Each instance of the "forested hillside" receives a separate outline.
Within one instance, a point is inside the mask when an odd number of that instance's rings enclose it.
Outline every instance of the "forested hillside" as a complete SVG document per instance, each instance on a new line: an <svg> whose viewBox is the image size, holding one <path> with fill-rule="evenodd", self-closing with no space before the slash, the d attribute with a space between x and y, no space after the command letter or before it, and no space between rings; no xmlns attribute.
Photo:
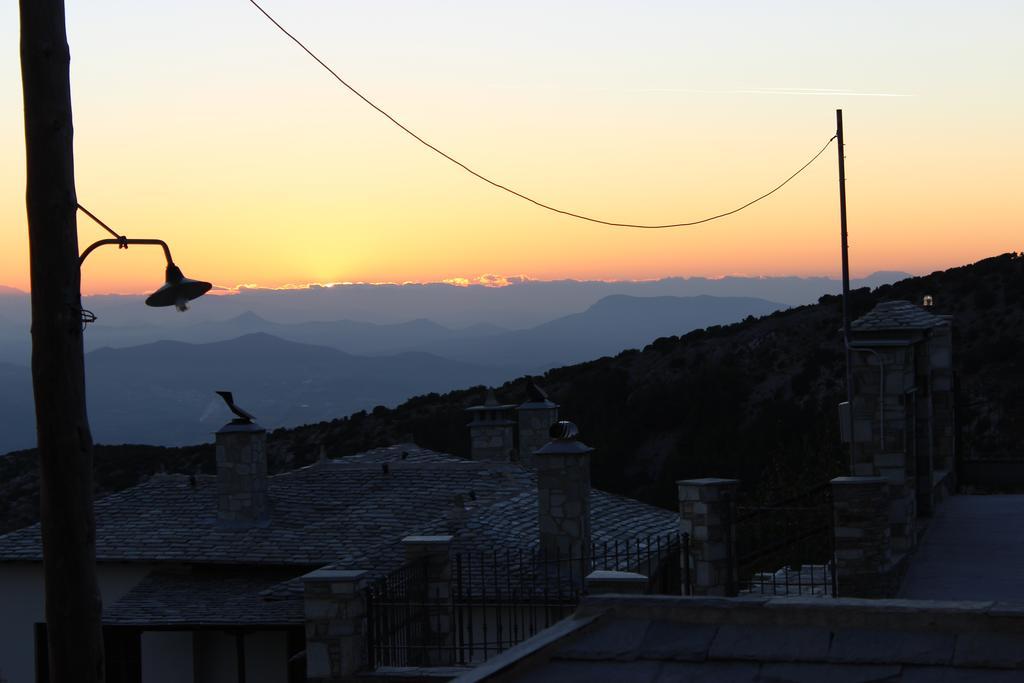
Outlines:
<svg viewBox="0 0 1024 683"><path fill-rule="evenodd" d="M553 370L537 380L561 406L562 416L579 424L582 439L595 447L594 485L669 507L675 507L675 479L697 476L737 476L752 490L798 489L842 472L845 455L838 438L837 405L844 398L840 297L824 296L819 303L655 341L643 349ZM854 290L851 301L854 318L880 301L898 299L920 302L925 294L934 297L934 312L954 315L954 354L961 385L959 416L965 457L1021 456L1024 435L1024 256L1012 253L874 289ZM484 387L416 398L394 409L380 408L333 421L273 432L270 436L271 469L278 471L313 462L322 447L334 458L398 441L413 441L426 447L465 455L468 448L464 407L483 401ZM213 471L212 445L173 449L127 446L96 448L97 494L128 486L156 471ZM36 482L32 451L0 457L0 530L23 526L35 517ZM525 377L496 389L499 400L518 403L525 394Z"/></svg>

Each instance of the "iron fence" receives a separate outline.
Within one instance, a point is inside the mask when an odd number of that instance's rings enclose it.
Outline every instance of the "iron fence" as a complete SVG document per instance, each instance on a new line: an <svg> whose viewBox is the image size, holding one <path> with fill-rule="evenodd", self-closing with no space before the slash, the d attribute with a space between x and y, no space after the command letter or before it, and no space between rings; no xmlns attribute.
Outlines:
<svg viewBox="0 0 1024 683"><path fill-rule="evenodd" d="M424 558L406 564L370 585L366 590L366 602L367 616L366 622L367 658L374 668L381 666L409 666L416 665L429 656L429 642L425 635L428 622L430 602L426 598L428 594L428 563Z"/></svg>
<svg viewBox="0 0 1024 683"><path fill-rule="evenodd" d="M537 551L509 550L502 552L454 552L440 582L425 562L408 563L367 588L367 658L371 668L415 666L460 666L477 664L505 650L572 614L586 590L585 576L601 569L642 573L648 577L646 593L690 594L689 535L673 534L646 538L593 543L583 552L547 555Z"/></svg>
<svg viewBox="0 0 1024 683"><path fill-rule="evenodd" d="M729 595L748 594L826 596L836 596L836 578L834 568L833 512L830 486L826 484L781 501L758 505L742 505L734 501L726 507L726 529L733 537L727 546L730 550L730 585L726 586Z"/></svg>

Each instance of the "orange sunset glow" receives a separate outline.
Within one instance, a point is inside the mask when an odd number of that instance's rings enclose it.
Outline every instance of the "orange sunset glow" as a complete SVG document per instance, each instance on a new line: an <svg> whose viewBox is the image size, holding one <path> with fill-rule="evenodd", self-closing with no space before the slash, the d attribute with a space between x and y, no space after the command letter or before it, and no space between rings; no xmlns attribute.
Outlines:
<svg viewBox="0 0 1024 683"><path fill-rule="evenodd" d="M355 86L421 136L485 175L544 202L616 222L685 222L732 209L771 189L807 161L835 133L834 109L845 110L851 263L855 277L879 270L926 272L1021 248L1023 137L1014 131L1024 112L1017 72L1024 50L1017 34L1024 10L1010 2L867 4L838 18L822 3L605 3L365 4L270 0L265 6ZM487 185L420 145L344 89L243 1L208 5L191 1L159 5L100 2L68 6L79 201L127 236L165 238L185 273L227 288L351 282L469 282L485 274L538 279L648 279L668 276L839 275L836 145L779 193L734 216L697 227L652 231L606 227L554 214ZM20 79L16 58L1 62L0 285L29 288ZM149 291L163 280L160 250L134 246L128 255L112 248L89 257L82 276L84 293ZM17 50L17 8L10 2L0 12L0 36L11 57ZM107 235L81 215L78 234L82 246Z"/></svg>

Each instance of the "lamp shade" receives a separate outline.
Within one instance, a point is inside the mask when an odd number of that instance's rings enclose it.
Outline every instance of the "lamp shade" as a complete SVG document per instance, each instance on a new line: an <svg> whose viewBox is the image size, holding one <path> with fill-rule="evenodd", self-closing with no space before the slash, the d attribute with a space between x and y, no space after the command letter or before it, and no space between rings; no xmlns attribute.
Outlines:
<svg viewBox="0 0 1024 683"><path fill-rule="evenodd" d="M212 283L194 280L184 277L180 269L172 263L166 267L166 283L147 298L145 304L155 307L174 306L180 311L184 311L188 308L187 303L203 295L212 288Z"/></svg>

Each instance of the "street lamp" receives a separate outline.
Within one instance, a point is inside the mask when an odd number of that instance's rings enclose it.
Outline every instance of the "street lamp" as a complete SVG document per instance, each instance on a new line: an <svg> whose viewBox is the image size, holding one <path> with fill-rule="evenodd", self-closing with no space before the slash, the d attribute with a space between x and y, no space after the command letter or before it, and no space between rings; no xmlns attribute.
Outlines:
<svg viewBox="0 0 1024 683"><path fill-rule="evenodd" d="M116 245L120 248L127 249L129 245L157 245L162 247L166 260L165 284L148 297L144 303L153 307L163 307L173 305L180 311L188 310L187 303L203 295L212 288L212 283L186 278L178 266L174 263L168 246L162 239L133 239L120 235L80 204L76 207L115 237L114 239L105 239L94 242L85 249L79 257L79 267L95 249L105 245Z"/></svg>

